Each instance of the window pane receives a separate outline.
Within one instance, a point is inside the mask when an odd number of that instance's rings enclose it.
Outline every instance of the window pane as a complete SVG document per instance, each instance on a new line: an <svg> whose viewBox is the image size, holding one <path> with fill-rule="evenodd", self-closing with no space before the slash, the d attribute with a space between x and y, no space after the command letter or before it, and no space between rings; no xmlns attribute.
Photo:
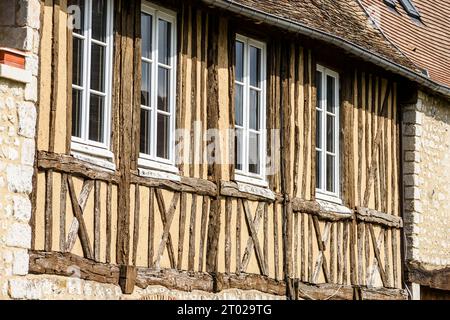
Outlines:
<svg viewBox="0 0 450 320"><path fill-rule="evenodd" d="M327 111L331 113L335 113L335 105L336 107L335 100L335 78L328 76L327 77Z"/></svg>
<svg viewBox="0 0 450 320"><path fill-rule="evenodd" d="M152 16L144 13L142 13L141 17L141 21L142 43L142 56L151 60L152 56Z"/></svg>
<svg viewBox="0 0 450 320"><path fill-rule="evenodd" d="M158 109L164 111L169 112L169 70L159 66L158 71Z"/></svg>
<svg viewBox="0 0 450 320"><path fill-rule="evenodd" d="M323 170L322 165L322 154L320 151L316 151L316 187L320 189L322 189L323 188L322 183L322 174Z"/></svg>
<svg viewBox="0 0 450 320"><path fill-rule="evenodd" d="M249 119L250 123L249 125L250 129L257 130L261 129L260 128L260 93L257 91L250 89L250 106Z"/></svg>
<svg viewBox="0 0 450 320"><path fill-rule="evenodd" d="M82 91L76 90L78 89L73 89L72 92L72 136L80 138L81 136L81 132L82 112Z"/></svg>
<svg viewBox="0 0 450 320"><path fill-rule="evenodd" d="M73 38L73 62L72 83L79 86L83 86L83 50L84 40Z"/></svg>
<svg viewBox="0 0 450 320"><path fill-rule="evenodd" d="M241 129L236 129L235 134L236 132L235 139L235 165L237 170L242 170L243 168L243 130Z"/></svg>
<svg viewBox="0 0 450 320"><path fill-rule="evenodd" d="M318 71L316 71L316 79L317 97L317 108L320 109L321 109L322 105L321 106L322 94L322 73Z"/></svg>
<svg viewBox="0 0 450 320"><path fill-rule="evenodd" d="M241 41L236 41L236 80L240 82L243 82L244 72L244 45Z"/></svg>
<svg viewBox="0 0 450 320"><path fill-rule="evenodd" d="M106 43L106 36L107 16L108 8L107 4L107 0L96 0L92 2L92 38Z"/></svg>
<svg viewBox="0 0 450 320"><path fill-rule="evenodd" d="M150 141L149 141L151 126L151 110L141 109L140 128L140 152L145 154L150 155Z"/></svg>
<svg viewBox="0 0 450 320"><path fill-rule="evenodd" d="M158 114L157 123L157 156L161 158L168 159L169 159L169 135L170 125L169 116Z"/></svg>
<svg viewBox="0 0 450 320"><path fill-rule="evenodd" d="M327 187L327 191L331 192L335 192L335 165L334 167L335 161L335 157L331 155L327 155L327 177L326 175L327 184L326 182Z"/></svg>
<svg viewBox="0 0 450 320"><path fill-rule="evenodd" d="M89 121L89 140L98 142L102 143L106 141L104 141L104 98L93 94L91 94L90 98Z"/></svg>
<svg viewBox="0 0 450 320"><path fill-rule="evenodd" d="M316 146L317 148L322 149L322 111L320 111L318 110L316 114Z"/></svg>
<svg viewBox="0 0 450 320"><path fill-rule="evenodd" d="M77 33L78 34L82 34L84 33L83 28L84 30L85 16L85 1L83 0L70 0L68 4L70 6L78 7L79 11L78 10L72 11L74 14L78 14L78 12L81 14L78 16L74 16L72 22L73 20L74 25L72 26L74 27L73 32Z"/></svg>
<svg viewBox="0 0 450 320"><path fill-rule="evenodd" d="M334 153L335 151L335 117L333 116L327 115L327 151L330 152Z"/></svg>
<svg viewBox="0 0 450 320"><path fill-rule="evenodd" d="M260 87L261 76L260 72L261 66L261 50L257 48L250 46L250 84L255 87Z"/></svg>
<svg viewBox="0 0 450 320"><path fill-rule="evenodd" d="M91 89L101 92L105 92L104 82L105 62L105 48L96 44L92 44L92 52L91 71L90 69L91 75Z"/></svg>
<svg viewBox="0 0 450 320"><path fill-rule="evenodd" d="M158 57L159 55L158 61L163 64L170 65L171 40L171 23L163 20L159 18L158 27L158 32L159 30L158 39Z"/></svg>
<svg viewBox="0 0 450 320"><path fill-rule="evenodd" d="M243 86L240 85L236 85L235 107L235 121L236 125L241 126L243 126Z"/></svg>
<svg viewBox="0 0 450 320"><path fill-rule="evenodd" d="M260 154L259 150L260 136L257 134L253 133L249 133L249 172L252 173L256 174L260 174Z"/></svg>
<svg viewBox="0 0 450 320"><path fill-rule="evenodd" d="M150 63L142 62L142 71L141 92L141 105L147 106L151 106L151 65Z"/></svg>

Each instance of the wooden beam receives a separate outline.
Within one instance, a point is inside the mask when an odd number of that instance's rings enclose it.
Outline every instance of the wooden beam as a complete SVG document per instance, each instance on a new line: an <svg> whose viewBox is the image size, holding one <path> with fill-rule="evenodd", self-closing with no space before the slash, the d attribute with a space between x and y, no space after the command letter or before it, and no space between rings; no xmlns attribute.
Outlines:
<svg viewBox="0 0 450 320"><path fill-rule="evenodd" d="M156 189L156 197L158 206L160 213L163 226L163 233L162 237L156 257L154 264L156 268L159 268L159 264L164 251L164 247L167 247L171 268L176 268L175 260L175 256L173 246L172 238L170 233L170 229L180 195L179 193L175 193L172 199L170 207L168 211L166 211L163 197L161 189Z"/></svg>
<svg viewBox="0 0 450 320"><path fill-rule="evenodd" d="M383 286L387 287L388 286L387 279L383 266L380 254L379 249L375 235L373 226L369 224L369 229L372 241L372 244L374 249L374 253L377 261L378 267L380 274L382 280Z"/></svg>
<svg viewBox="0 0 450 320"><path fill-rule="evenodd" d="M245 273L249 264L252 252L255 247L255 243L251 234L250 225L252 225L255 232L258 233L263 211L263 203L259 203L256 211L254 219L248 220L247 212L250 210L247 202L243 201L242 202L246 219L249 230L249 236L243 258L242 259L240 272ZM251 212L250 217L251 219Z"/></svg>
<svg viewBox="0 0 450 320"><path fill-rule="evenodd" d="M69 175L92 180L101 180L107 182L119 183L119 175L109 172L104 169L95 166L91 164L74 158L70 156L53 153L38 151L37 154L37 167L42 170L52 170L56 172L65 173Z"/></svg>
<svg viewBox="0 0 450 320"><path fill-rule="evenodd" d="M101 232L101 195L100 197L101 189L101 182L99 181L95 181L94 192L94 241L93 245L94 251L94 260L98 261L100 260Z"/></svg>
<svg viewBox="0 0 450 320"><path fill-rule="evenodd" d="M397 229L403 228L403 221L401 217L393 216L395 215L385 213L375 210L361 207L357 207L355 211L358 220L373 224L378 224L384 227L393 228L399 228Z"/></svg>
<svg viewBox="0 0 450 320"><path fill-rule="evenodd" d="M53 223L53 170L48 170L45 174L45 232L44 247L46 251L52 251L52 245Z"/></svg>
<svg viewBox="0 0 450 320"><path fill-rule="evenodd" d="M69 192L72 204L73 212L79 224L78 232L80 239L84 255L86 258L91 259L93 258L88 234L86 226L83 217L83 209L82 209L75 193L75 189L72 177L68 176L68 184ZM66 246L66 248L70 248L70 246ZM70 237L70 232L69 235Z"/></svg>
<svg viewBox="0 0 450 320"><path fill-rule="evenodd" d="M429 287L434 289L450 291L450 267L440 268L442 269L431 270L427 269L424 265L416 263L408 263L406 267L407 271L407 281L420 284L420 285Z"/></svg>
<svg viewBox="0 0 450 320"><path fill-rule="evenodd" d="M85 208L90 194L94 186L94 180L85 180L82 187L80 194L76 203L79 207L81 211L81 214L83 214ZM72 221L69 231L65 248L68 253L72 251L76 241L76 237L79 230L80 223L76 216ZM69 194L71 198L72 202L72 206L74 205L72 196L69 188ZM72 180L72 176L67 176L68 182Z"/></svg>

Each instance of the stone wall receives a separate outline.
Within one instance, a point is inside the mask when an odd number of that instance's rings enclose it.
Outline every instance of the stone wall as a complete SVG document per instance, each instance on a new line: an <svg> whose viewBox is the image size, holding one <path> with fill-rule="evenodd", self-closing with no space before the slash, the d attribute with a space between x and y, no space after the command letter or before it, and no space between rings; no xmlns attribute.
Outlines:
<svg viewBox="0 0 450 320"><path fill-rule="evenodd" d="M38 72L38 62L40 15L41 9L39 0L10 0L0 3L0 47L6 47L22 51L27 54L25 70L17 70L18 79L10 80L0 76L0 299L8 297L15 279L22 277L28 273L28 252L31 242L31 229L29 225L31 214L31 208L30 195L32 191L32 181L35 150L35 138ZM20 75L29 75L21 80Z"/></svg>
<svg viewBox="0 0 450 320"><path fill-rule="evenodd" d="M417 104L406 106L403 110L403 141L404 163L405 226L407 249L407 260L417 262L432 268L440 268L450 265L450 179L450 101L437 97L431 96L423 92L419 92Z"/></svg>

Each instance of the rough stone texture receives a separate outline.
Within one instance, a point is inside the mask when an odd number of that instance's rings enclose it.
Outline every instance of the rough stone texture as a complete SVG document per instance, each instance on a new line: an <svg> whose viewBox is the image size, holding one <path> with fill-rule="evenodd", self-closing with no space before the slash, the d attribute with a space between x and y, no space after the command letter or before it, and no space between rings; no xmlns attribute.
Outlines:
<svg viewBox="0 0 450 320"><path fill-rule="evenodd" d="M246 291L234 289L228 290L215 294L199 291L187 292L172 290L159 286L152 286L145 289L135 288L133 294L129 295L123 295L119 287L114 285L104 284L73 278L43 275L42 276L28 275L27 277L17 278L9 280L7 287L8 296L12 299L51 300L78 300L82 299L91 300L195 300L279 300L286 299L283 297L270 295L255 291Z"/></svg>
<svg viewBox="0 0 450 320"><path fill-rule="evenodd" d="M33 81L29 84L22 83L0 78L0 300L14 296L23 296L24 290L31 297L36 297L25 277L28 273L29 261L28 249L31 245L31 228L29 224L31 213L30 195L32 188L33 165L35 152L36 105L37 95L37 76L39 72L38 54L39 50L39 35L41 4L39 0L7 0L8 4L0 3L0 47L7 47L26 51L29 55L26 59L25 68L33 74Z"/></svg>
<svg viewBox="0 0 450 320"><path fill-rule="evenodd" d="M450 202L450 101L419 92L418 101L415 105L410 105L403 108L403 126L404 178L405 215L404 219L407 244L407 260L420 263L431 268L440 268L450 265Z"/></svg>

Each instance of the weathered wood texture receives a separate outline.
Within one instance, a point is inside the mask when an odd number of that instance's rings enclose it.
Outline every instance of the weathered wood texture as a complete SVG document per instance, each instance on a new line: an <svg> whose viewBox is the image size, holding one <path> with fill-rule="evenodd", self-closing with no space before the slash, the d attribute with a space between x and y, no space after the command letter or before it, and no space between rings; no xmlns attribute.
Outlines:
<svg viewBox="0 0 450 320"><path fill-rule="evenodd" d="M136 281L137 286L144 289L152 285L160 285L170 289L188 291L198 290L217 293L229 289L254 290L278 296L284 296L286 289L284 281L278 281L262 276L249 274L235 275L218 274L214 277L207 273L193 273L167 269L159 270L148 268L137 268ZM81 279L90 280L102 283L119 284L120 268L115 265L98 263L67 253L30 251L30 274L50 274L69 277L77 273ZM330 284L314 285L303 283L296 281L297 297L302 299L313 300L351 300L355 298L355 290L359 291L358 295L364 300L406 300L407 296L404 290L380 288L373 288L342 286Z"/></svg>
<svg viewBox="0 0 450 320"><path fill-rule="evenodd" d="M38 147L36 169L36 198L33 202L33 249L49 251L60 249L64 257L83 256L87 270L95 263L138 266L137 286L156 284L179 288L175 276L181 277L181 287L214 290L236 287L254 289L280 294L287 286L280 282L289 279L289 296L306 297L292 279L318 284L319 292L309 285L307 294L321 299L336 285L401 287L400 231L403 227L400 211L398 112L396 99L397 87L392 81L364 69L349 67L340 71L341 111L342 198L349 212L323 208L316 200L315 130L317 94L315 76L318 52L289 34L271 38L262 34L254 36L267 42L267 147L272 171L268 178L269 188L242 189L233 181L234 166L205 161L208 144L201 140L207 129L226 129L234 126L234 36L239 31L229 18L199 4L171 1L166 4L177 12L177 98L176 128L188 130L192 135L183 138L184 147L179 156L186 161L179 165L180 181L157 179L141 176L138 170L140 87L140 1L115 0L114 63L111 146L117 170L107 170L70 156L70 116L62 122L61 108L68 99L70 81L57 82L58 77L66 77L61 58L70 61L70 55L57 55L70 39L63 27L65 1L47 13L42 42L53 48L43 53L42 68L51 74L47 88L42 84ZM335 293L340 297L372 297L370 290L356 292L345 286L345 293ZM226 157L226 147L216 141L220 147L213 156ZM64 134L63 144L55 137ZM333 62L325 64L333 69Z"/></svg>

